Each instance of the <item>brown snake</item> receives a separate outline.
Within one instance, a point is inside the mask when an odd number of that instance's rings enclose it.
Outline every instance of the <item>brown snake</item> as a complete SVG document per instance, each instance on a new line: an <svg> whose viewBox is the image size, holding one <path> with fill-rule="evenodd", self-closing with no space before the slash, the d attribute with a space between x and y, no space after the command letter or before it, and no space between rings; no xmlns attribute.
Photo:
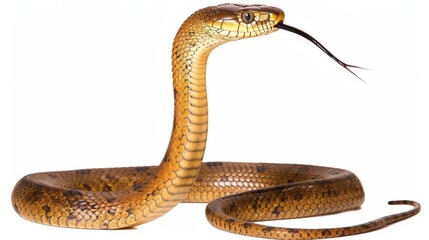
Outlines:
<svg viewBox="0 0 429 240"><path fill-rule="evenodd" d="M364 200L364 192L358 177L346 170L318 166L287 164L218 162L202 163L207 138L208 118L206 87L206 67L208 56L213 49L225 42L269 34L281 28L298 34L310 40L345 68L354 67L339 60L310 35L296 28L283 24L284 12L278 8L260 5L244 5L225 4L204 8L194 13L183 23L175 37L172 54L173 79L175 104L173 129L167 151L159 166L100 169L86 169L70 171L36 173L25 176L16 184L12 194L12 205L20 216L31 221L54 226L95 229L110 229L127 228L151 221L161 216L181 202L209 202L206 209L207 218L211 224L220 229L235 233L258 237L277 239L319 239L354 235L379 229L418 214L421 206L413 200L393 201L388 203L413 205L413 209L354 226L322 229L303 229L272 227L254 223L255 221L296 218L331 214L359 208Z"/></svg>

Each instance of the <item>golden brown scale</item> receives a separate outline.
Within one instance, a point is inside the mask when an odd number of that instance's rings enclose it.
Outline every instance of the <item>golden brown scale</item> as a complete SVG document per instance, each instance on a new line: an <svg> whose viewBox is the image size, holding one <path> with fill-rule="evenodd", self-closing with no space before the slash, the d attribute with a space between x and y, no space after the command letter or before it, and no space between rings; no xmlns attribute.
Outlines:
<svg viewBox="0 0 429 240"><path fill-rule="evenodd" d="M184 22L175 37L172 54L172 67L175 103L173 131L164 159L159 166L100 169L86 169L70 171L39 173L27 175L16 184L12 194L12 203L17 213L24 218L34 222L63 227L102 229L126 228L151 221L161 216L180 202L209 202L206 211L208 221L216 227L228 231L251 236L280 239L312 239L352 235L379 229L417 214L421 208L418 203L411 201L395 201L390 204L406 204L414 206L412 210L402 213L392 215L359 225L348 227L325 229L298 229L271 227L253 223L255 221L305 217L335 213L359 208L364 199L363 187L357 177L349 171L333 168L304 165L256 163L234 163L222 162L202 163L207 138L208 116L206 85L206 65L209 54L216 47L226 42L268 34L277 31L276 25L284 21L284 13L280 9L261 5L239 5L226 4L199 10Z"/></svg>

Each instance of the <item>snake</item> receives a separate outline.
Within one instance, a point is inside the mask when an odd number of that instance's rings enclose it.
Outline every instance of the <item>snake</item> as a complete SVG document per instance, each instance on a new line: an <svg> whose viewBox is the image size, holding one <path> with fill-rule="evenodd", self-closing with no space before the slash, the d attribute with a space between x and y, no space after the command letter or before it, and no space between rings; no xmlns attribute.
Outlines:
<svg viewBox="0 0 429 240"><path fill-rule="evenodd" d="M279 239L316 239L340 237L364 233L380 229L418 214L421 208L418 202L410 200L388 201L392 205L404 204L412 206L412 209L382 217L365 223L343 227L315 229L265 226L260 221L299 218L332 214L361 208L365 196L362 184L356 175L347 170L336 168L303 164L224 162L203 162L208 132L208 107L206 85L206 68L209 55L216 47L228 42L267 35L281 29L295 33L309 40L347 70L355 66L347 64L337 58L313 37L300 29L284 24L285 13L277 7L259 5L221 4L200 9L185 20L175 36L172 51L172 72L174 96L174 118L171 137L165 154L159 166L84 169L35 173L24 176L16 183L11 196L13 208L23 218L36 223L62 227L92 229L117 229L128 228L149 222L163 215L182 202L207 202L206 217L214 227L233 233L262 238Z"/></svg>

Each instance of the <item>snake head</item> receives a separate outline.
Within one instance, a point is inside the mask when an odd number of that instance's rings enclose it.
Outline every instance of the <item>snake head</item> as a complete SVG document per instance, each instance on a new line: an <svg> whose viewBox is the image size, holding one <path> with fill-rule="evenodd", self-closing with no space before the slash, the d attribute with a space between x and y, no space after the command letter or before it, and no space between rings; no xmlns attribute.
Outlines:
<svg viewBox="0 0 429 240"><path fill-rule="evenodd" d="M236 40L264 35L271 33L279 29L275 27L278 23L282 23L284 18L284 13L281 9L269 6L261 5L250 5L228 4L222 4L212 8L206 22L208 32L214 37L226 40Z"/></svg>
<svg viewBox="0 0 429 240"><path fill-rule="evenodd" d="M360 77L353 72L350 68L362 68L357 66L348 64L339 59L326 48L317 40L309 34L297 28L284 24L283 21L285 16L283 11L281 9L274 7L262 5L250 5L228 4L223 4L212 8L211 13L206 23L208 29L212 36L216 36L224 41L235 40L264 35L271 33L279 29L282 29L299 35L305 38L314 44L344 68L365 83Z"/></svg>

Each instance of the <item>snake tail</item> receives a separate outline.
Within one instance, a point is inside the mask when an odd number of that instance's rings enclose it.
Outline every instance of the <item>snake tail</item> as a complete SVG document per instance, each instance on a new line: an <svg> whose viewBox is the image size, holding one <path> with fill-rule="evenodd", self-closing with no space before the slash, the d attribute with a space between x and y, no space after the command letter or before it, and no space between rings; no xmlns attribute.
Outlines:
<svg viewBox="0 0 429 240"><path fill-rule="evenodd" d="M389 205L410 205L414 207L411 210L386 216L364 223L346 227L326 228L317 229L299 228L275 227L254 223L254 221L288 219L287 212L284 212L282 217L277 214L272 215L267 219L250 219L242 220L233 209L237 208L236 202L228 196L221 199L215 200L209 203L206 209L207 218L212 225L219 229L233 233L243 235L254 236L262 238L289 240L307 240L316 239L335 238L356 235L378 230L411 217L419 213L421 208L419 203L414 201L408 200L389 201ZM301 215L308 217L313 215L309 209Z"/></svg>

